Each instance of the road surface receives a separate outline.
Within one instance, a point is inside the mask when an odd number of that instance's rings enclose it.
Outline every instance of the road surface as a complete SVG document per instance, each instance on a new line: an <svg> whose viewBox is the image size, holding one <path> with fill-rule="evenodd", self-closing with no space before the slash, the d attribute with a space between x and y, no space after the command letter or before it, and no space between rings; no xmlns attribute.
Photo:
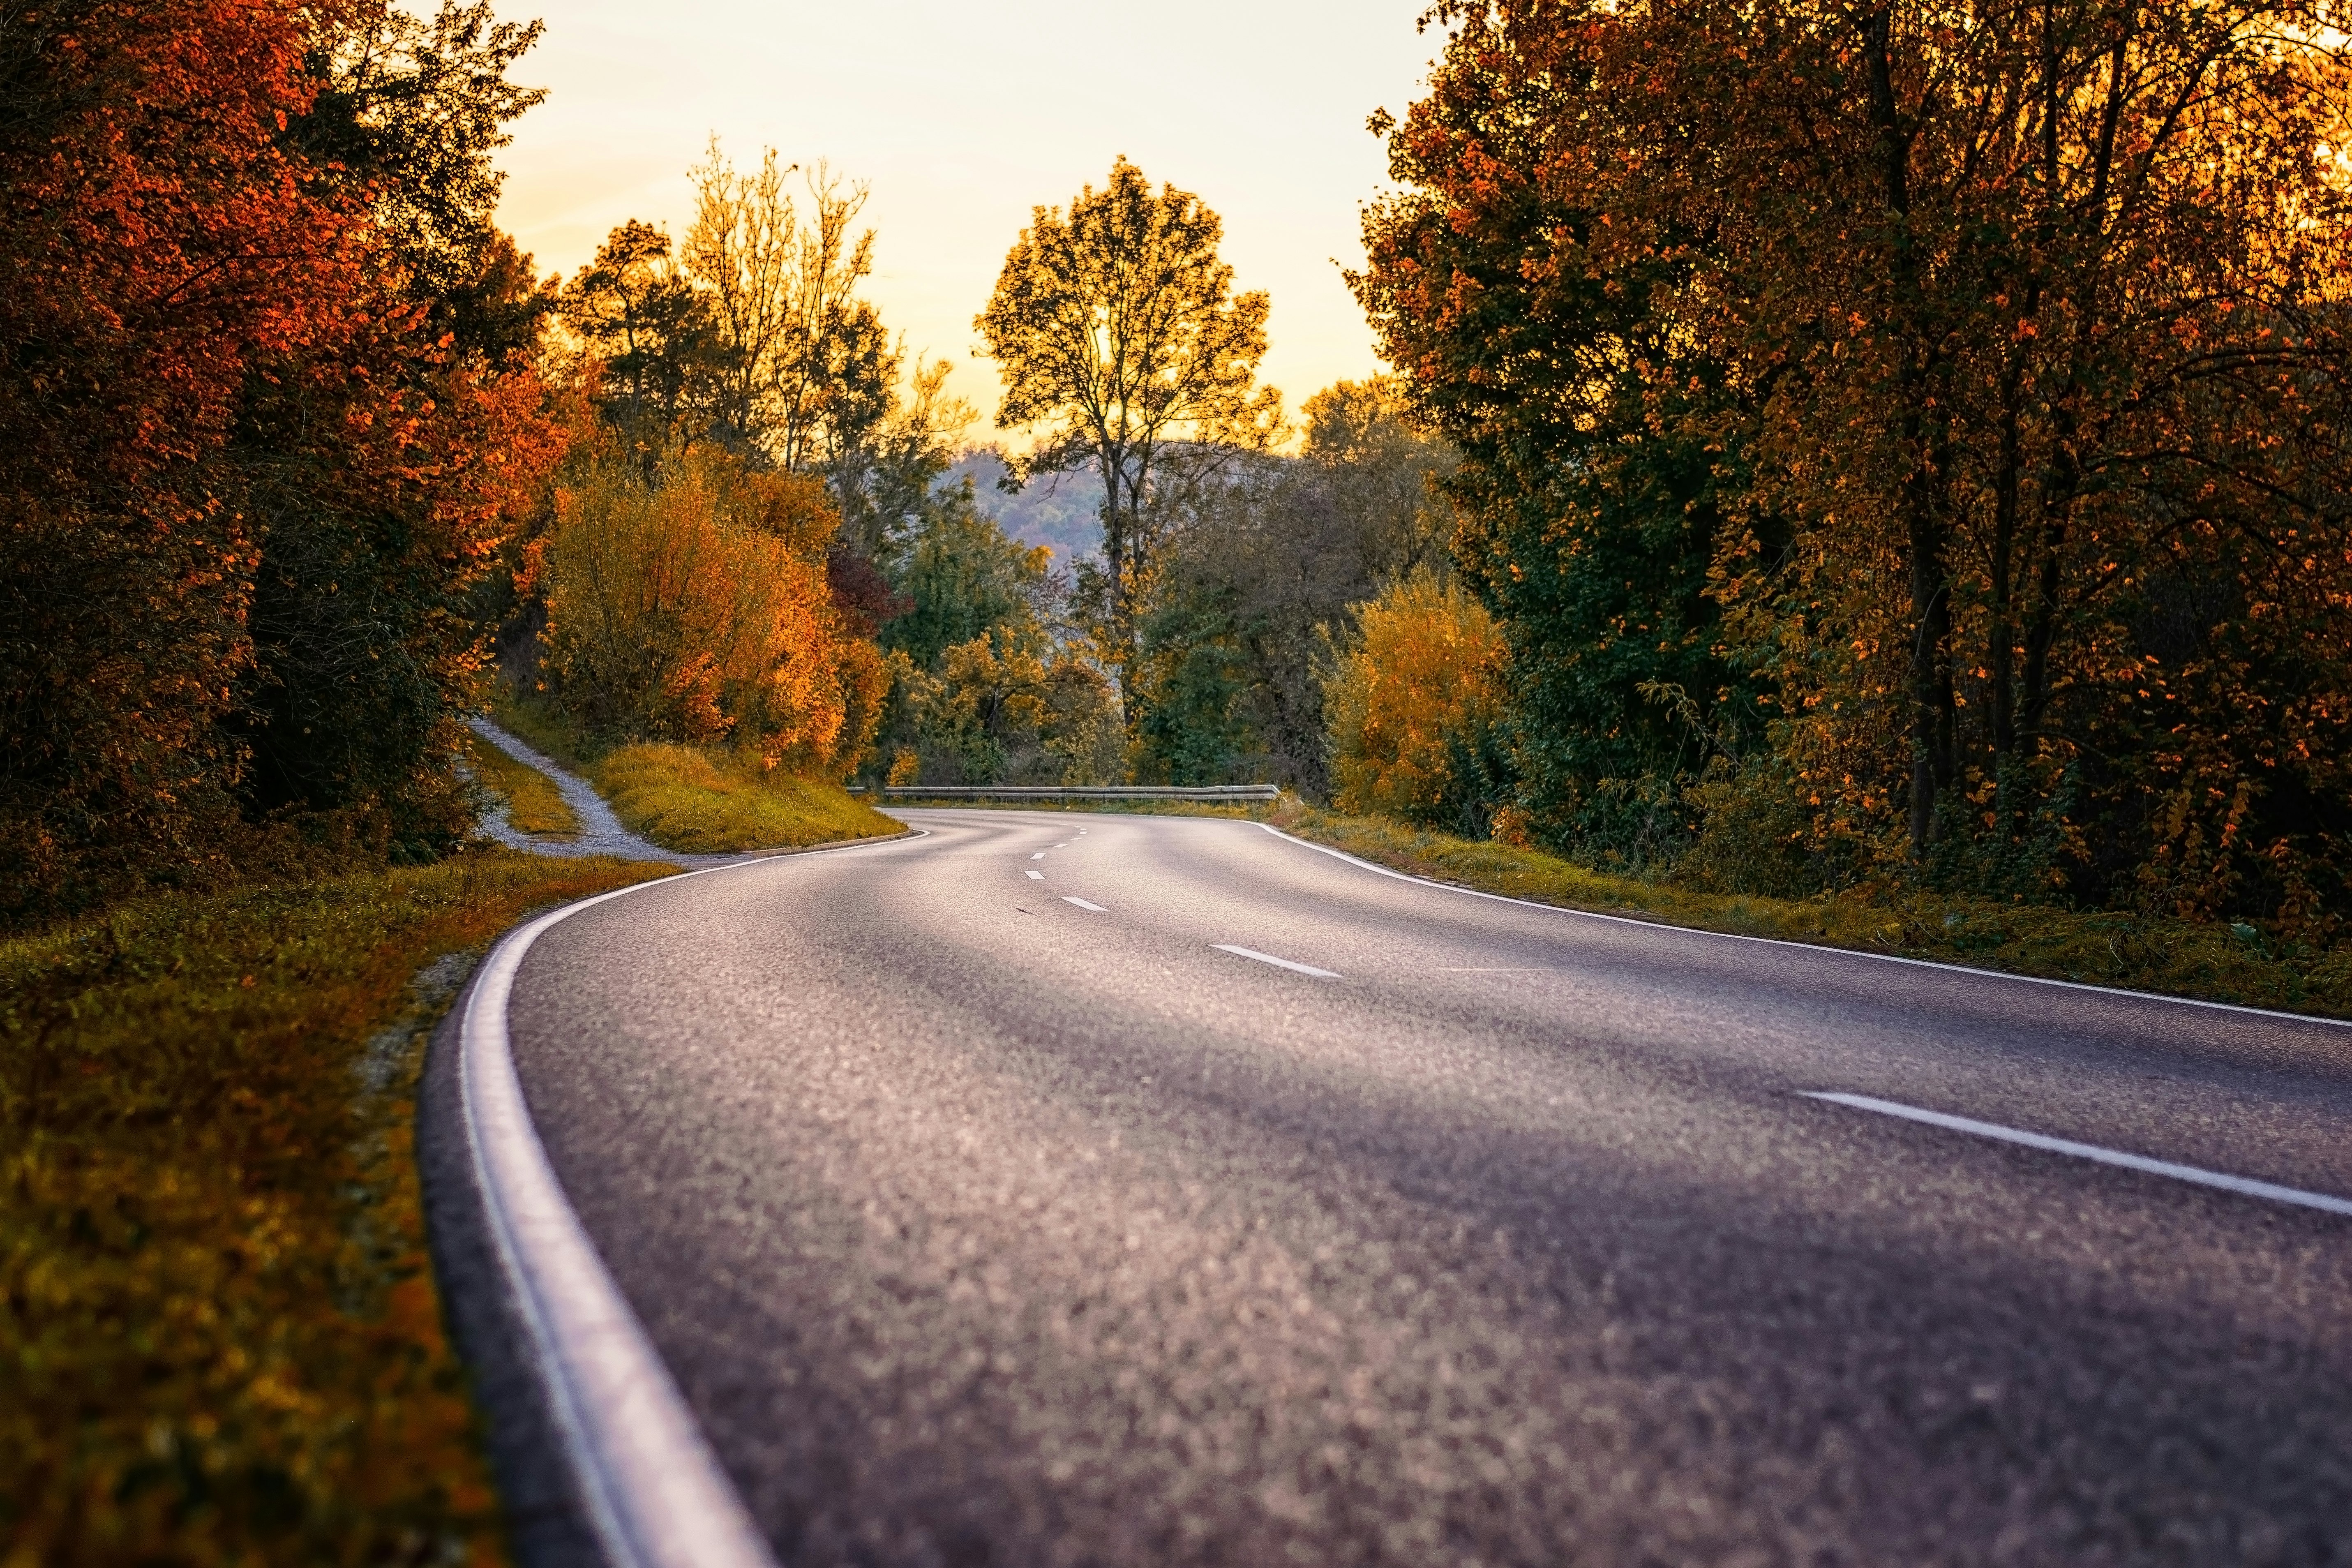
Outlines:
<svg viewBox="0 0 2352 1568"><path fill-rule="evenodd" d="M994 811L907 811L926 838L729 869L618 898L552 928L522 960L509 1021L523 1090L562 1184L780 1561L805 1564L2305 1563L2352 1562L2352 1029L1543 910L1389 878L1241 822Z"/></svg>

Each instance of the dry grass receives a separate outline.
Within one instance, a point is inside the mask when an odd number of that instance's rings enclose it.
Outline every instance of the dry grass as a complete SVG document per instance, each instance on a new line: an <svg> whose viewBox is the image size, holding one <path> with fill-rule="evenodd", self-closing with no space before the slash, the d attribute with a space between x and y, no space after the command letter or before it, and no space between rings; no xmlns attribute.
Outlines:
<svg viewBox="0 0 2352 1568"><path fill-rule="evenodd" d="M552 781L537 770L516 761L498 747L478 736L468 736L467 760L477 780L506 805L509 824L522 833L559 841L577 838L581 826Z"/></svg>
<svg viewBox="0 0 2352 1568"><path fill-rule="evenodd" d="M2352 1017L2352 951L2273 951L2253 929L2109 912L2081 912L1928 893L1883 900L1850 894L1796 900L1712 894L1657 882L1606 876L1541 852L1422 831L1381 820L1339 816L1287 801L1272 820L1289 832L1402 870L1548 904L1656 920L1678 925L1964 964L1968 966L2337 1017Z"/></svg>
<svg viewBox="0 0 2352 1568"><path fill-rule="evenodd" d="M496 1503L478 1451L462 1375L445 1341L426 1256L410 1137L422 1037L467 961L436 966L440 985L413 989L412 977L439 955L472 953L529 910L665 873L667 868L481 852L442 864L203 896L144 898L94 920L0 943L0 1562L10 1565L488 1563L501 1557Z"/></svg>
<svg viewBox="0 0 2352 1568"><path fill-rule="evenodd" d="M615 748L595 763L589 774L625 826L657 844L687 854L791 847L900 833L904 826L852 797L837 784L764 772L756 764L693 746L651 743Z"/></svg>

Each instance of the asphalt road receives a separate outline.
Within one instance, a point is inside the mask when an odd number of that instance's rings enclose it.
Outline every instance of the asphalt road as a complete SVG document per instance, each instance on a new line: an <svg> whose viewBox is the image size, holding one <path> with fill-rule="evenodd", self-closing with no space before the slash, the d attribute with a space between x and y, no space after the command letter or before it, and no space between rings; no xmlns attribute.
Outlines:
<svg viewBox="0 0 2352 1568"><path fill-rule="evenodd" d="M558 1175L782 1561L806 1564L2308 1563L2352 1560L2352 1217L1806 1096L1839 1092L2319 1194L2352 1197L2352 1030L1544 911L1387 879L1239 822L946 810L906 813L929 837L698 876L589 910L548 932L523 961L509 1021L520 1075Z"/></svg>

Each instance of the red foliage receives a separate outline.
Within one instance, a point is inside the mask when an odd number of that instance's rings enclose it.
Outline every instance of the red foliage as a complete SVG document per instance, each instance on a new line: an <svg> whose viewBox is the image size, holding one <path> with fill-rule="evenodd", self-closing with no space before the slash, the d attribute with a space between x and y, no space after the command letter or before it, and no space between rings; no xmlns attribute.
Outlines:
<svg viewBox="0 0 2352 1568"><path fill-rule="evenodd" d="M310 101L300 62L306 14L277 0L76 4L8 16L0 65L0 856L22 867L9 898L153 858L200 859L202 818L217 814L232 761L212 730L248 656L244 620L258 548L222 454L256 361L306 348L359 281L354 220L310 193L278 142L281 128Z"/></svg>

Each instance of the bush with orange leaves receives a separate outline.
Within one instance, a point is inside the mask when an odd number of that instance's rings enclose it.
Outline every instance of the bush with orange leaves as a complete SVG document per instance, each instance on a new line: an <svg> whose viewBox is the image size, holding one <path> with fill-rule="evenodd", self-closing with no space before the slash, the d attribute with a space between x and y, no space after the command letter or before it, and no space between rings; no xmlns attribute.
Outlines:
<svg viewBox="0 0 2352 1568"><path fill-rule="evenodd" d="M1341 811L1381 815L1480 837L1488 833L1507 775L1496 729L1503 706L1507 652L1501 629L1485 607L1455 583L1442 584L1427 573L1417 573L1392 584L1357 610L1358 637L1325 680L1325 697L1336 805Z"/></svg>
<svg viewBox="0 0 2352 1568"><path fill-rule="evenodd" d="M868 749L888 679L873 644L835 608L824 561L838 520L818 480L803 475L753 472L718 448L696 447L667 462L655 484L626 460L593 458L556 491L554 526L534 557L548 614L541 669L548 693L603 738L730 743L776 769L842 777Z"/></svg>

